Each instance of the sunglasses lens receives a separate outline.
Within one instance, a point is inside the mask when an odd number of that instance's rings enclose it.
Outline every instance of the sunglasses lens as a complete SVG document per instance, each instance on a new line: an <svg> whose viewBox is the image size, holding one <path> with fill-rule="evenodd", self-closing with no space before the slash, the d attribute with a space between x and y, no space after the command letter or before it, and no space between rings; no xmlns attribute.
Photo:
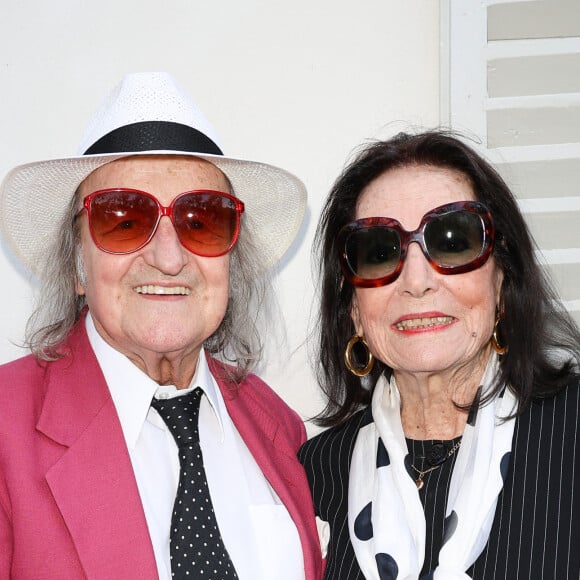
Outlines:
<svg viewBox="0 0 580 580"><path fill-rule="evenodd" d="M396 270L401 256L401 241L398 232L394 229L384 226L375 226L359 229L351 232L346 241L346 255L348 267L355 276L364 280L376 280L390 275Z"/></svg>
<svg viewBox="0 0 580 580"><path fill-rule="evenodd" d="M455 211L444 215L434 218L426 224L424 231L424 241L431 259L435 261L439 267L452 269L469 264L479 257L484 250L484 226L478 214L466 211Z"/></svg>
<svg viewBox="0 0 580 580"><path fill-rule="evenodd" d="M146 243L153 231L157 220L158 209L154 200L137 192L121 191L111 191L95 196L92 200L90 208L90 225L95 244L106 251L116 253L126 253L134 251Z"/></svg>
<svg viewBox="0 0 580 580"><path fill-rule="evenodd" d="M239 229L239 214L234 200L216 193L193 193L183 195L176 200L174 207L174 225L181 242L188 250L195 254L207 257L215 257L223 254L231 249L237 240Z"/></svg>

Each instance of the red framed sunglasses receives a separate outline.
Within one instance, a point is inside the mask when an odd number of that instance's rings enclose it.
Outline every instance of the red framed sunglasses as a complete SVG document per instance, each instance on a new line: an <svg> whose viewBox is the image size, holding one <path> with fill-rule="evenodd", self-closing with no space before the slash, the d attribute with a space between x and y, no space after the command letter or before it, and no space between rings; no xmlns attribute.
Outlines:
<svg viewBox="0 0 580 580"><path fill-rule="evenodd" d="M341 229L338 236L339 259L344 276L353 286L367 288L384 286L396 280L402 269L409 244L414 242L418 243L426 259L437 272L447 275L465 273L481 267L487 260L492 252L495 233L491 214L483 203L472 201L463 201L439 206L424 215L418 228L413 231L406 231L397 220L386 217L368 217L348 224Z"/></svg>
<svg viewBox="0 0 580 580"><path fill-rule="evenodd" d="M95 191L84 198L82 209L76 214L75 219L79 217L83 211L87 212L89 228L93 241L100 250L113 254L128 254L140 250L151 241L163 216L169 216L180 242L189 251L202 257L217 257L225 254L233 248L239 236L241 215L244 210L244 203L229 193L210 190L197 190L185 192L177 196L169 206L163 206L153 195L139 190L123 188L115 188Z"/></svg>

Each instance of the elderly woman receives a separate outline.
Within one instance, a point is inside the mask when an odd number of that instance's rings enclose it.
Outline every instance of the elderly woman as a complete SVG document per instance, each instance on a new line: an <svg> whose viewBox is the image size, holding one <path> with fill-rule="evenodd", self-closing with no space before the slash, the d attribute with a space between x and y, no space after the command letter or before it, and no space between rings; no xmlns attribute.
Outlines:
<svg viewBox="0 0 580 580"><path fill-rule="evenodd" d="M441 130L414 135L403 134L365 147L337 180L326 204L317 237L321 249L322 299L320 311L319 376L328 403L318 419L322 426L333 427L307 442L298 454L308 473L317 515L330 525L326 579L507 578L578 578L580 570L580 469L578 441L579 377L573 373L578 369L580 337L577 327L559 305L534 256L534 244L512 193L494 169L460 139Z"/></svg>

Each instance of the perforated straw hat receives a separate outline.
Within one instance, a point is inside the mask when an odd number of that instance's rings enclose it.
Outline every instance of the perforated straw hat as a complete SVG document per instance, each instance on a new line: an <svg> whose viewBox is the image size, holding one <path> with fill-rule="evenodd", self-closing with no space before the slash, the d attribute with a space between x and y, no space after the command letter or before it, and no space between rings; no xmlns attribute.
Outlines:
<svg viewBox="0 0 580 580"><path fill-rule="evenodd" d="M282 256L295 238L302 221L306 205L306 191L302 182L289 172L267 164L225 156L215 131L197 107L171 76L165 73L137 73L126 76L107 98L89 123L76 157L41 161L18 166L9 172L0 186L0 230L18 258L37 276L60 229L69 202L80 184L91 172L107 163L128 156L149 154L188 155L205 159L219 168L230 179L234 195L243 201L246 207L242 227L250 230L266 269L273 266Z"/></svg>

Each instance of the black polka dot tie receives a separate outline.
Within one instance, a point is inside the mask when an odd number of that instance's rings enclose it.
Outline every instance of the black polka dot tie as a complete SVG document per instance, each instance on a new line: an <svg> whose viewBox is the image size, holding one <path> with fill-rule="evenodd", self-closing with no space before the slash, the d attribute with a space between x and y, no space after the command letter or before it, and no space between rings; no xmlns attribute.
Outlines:
<svg viewBox="0 0 580 580"><path fill-rule="evenodd" d="M184 396L165 400L153 399L152 404L166 423L176 442L179 449L180 473L178 488L172 516L170 539L170 550L172 577L176 579L210 578L215 579L238 579L237 574L220 534L209 492L199 440L198 425L199 407L203 391L198 388Z"/></svg>

